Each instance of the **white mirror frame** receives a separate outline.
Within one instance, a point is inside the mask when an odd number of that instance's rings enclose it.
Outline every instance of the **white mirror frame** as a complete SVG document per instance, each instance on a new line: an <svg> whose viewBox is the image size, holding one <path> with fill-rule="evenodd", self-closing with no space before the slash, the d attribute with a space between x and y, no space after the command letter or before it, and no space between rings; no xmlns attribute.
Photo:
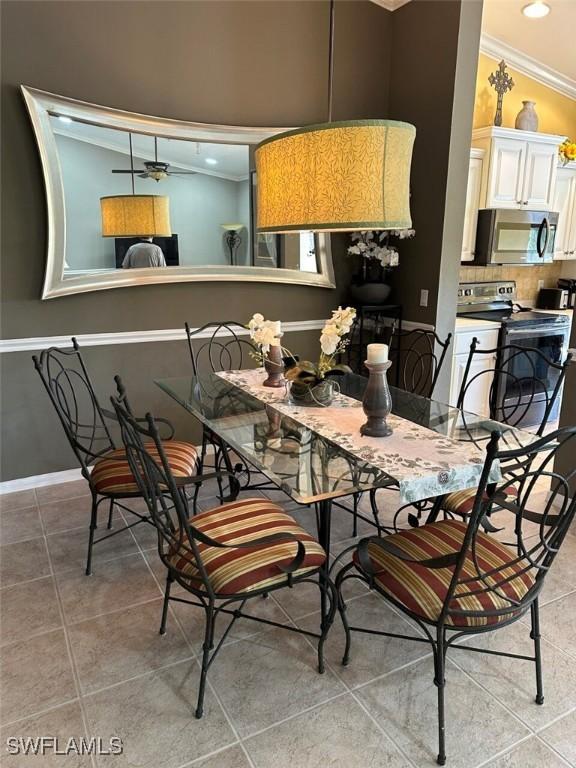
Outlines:
<svg viewBox="0 0 576 768"><path fill-rule="evenodd" d="M46 268L42 300L73 294L136 285L181 282L210 281L237 281L299 284L327 288L335 287L329 234L319 234L318 274L291 269L222 265L189 267L185 266L171 267L167 270L147 269L135 269L63 278L66 247L66 222L64 188L57 147L50 120L52 114L64 114L74 119L128 132L198 141L246 144L255 145L264 139L290 129L284 128L262 128L216 125L187 122L144 115L101 106L57 95L25 86L20 86L30 116L39 150L45 184L48 222L48 239Z"/></svg>

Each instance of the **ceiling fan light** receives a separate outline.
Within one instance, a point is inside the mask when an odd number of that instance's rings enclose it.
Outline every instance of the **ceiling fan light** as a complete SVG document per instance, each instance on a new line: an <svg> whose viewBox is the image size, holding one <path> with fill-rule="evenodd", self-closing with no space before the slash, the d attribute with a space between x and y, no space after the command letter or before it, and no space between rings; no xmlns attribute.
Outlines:
<svg viewBox="0 0 576 768"><path fill-rule="evenodd" d="M390 229L409 229L412 225L409 202L409 186L412 151L416 130L410 123L388 120L359 120L319 124L287 132L261 142L255 153L257 177L257 232L385 230Z"/></svg>
<svg viewBox="0 0 576 768"><path fill-rule="evenodd" d="M119 195L100 198L103 237L141 237L172 236L169 211L169 200L168 196L150 195Z"/></svg>

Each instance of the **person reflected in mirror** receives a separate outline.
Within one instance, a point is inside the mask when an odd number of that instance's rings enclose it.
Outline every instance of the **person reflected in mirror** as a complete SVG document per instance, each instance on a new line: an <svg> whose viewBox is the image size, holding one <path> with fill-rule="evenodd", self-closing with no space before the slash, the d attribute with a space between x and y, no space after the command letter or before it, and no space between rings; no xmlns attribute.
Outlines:
<svg viewBox="0 0 576 768"><path fill-rule="evenodd" d="M166 261L162 250L159 245L153 244L153 237L143 237L141 241L132 245L127 251L122 264L123 269L132 268L166 267Z"/></svg>

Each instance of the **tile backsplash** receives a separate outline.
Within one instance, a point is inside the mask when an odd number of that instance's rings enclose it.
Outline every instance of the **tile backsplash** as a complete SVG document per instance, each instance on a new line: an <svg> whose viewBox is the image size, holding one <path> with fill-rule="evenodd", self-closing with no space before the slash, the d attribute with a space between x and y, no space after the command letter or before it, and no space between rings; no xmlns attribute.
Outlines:
<svg viewBox="0 0 576 768"><path fill-rule="evenodd" d="M543 288L557 288L557 281L561 273L562 261L549 264L543 265L515 266L499 266L477 267L464 265L460 267L460 282L472 282L510 280L516 281L517 287L517 295L519 302L536 306L540 280L544 281Z"/></svg>

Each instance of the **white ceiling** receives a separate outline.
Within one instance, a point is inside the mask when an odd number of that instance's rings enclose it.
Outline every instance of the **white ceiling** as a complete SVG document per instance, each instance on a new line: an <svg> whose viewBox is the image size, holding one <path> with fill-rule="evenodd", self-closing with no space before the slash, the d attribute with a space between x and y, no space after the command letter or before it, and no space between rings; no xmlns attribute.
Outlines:
<svg viewBox="0 0 576 768"><path fill-rule="evenodd" d="M576 0L545 0L551 9L550 13L542 19L531 19L522 14L522 9L530 0L484 0L482 31L569 78L576 84Z"/></svg>
<svg viewBox="0 0 576 768"><path fill-rule="evenodd" d="M159 137L158 142L158 161L170 163L171 169L192 170L205 174L236 181L248 179L249 167L249 150L248 145L221 144L170 139ZM96 125L78 122L66 123L54 116L50 117L54 131L63 136L90 143L126 155L126 163L118 164L120 168L130 169L128 133ZM143 160L154 160L154 140L152 136L132 133L133 155ZM206 164L206 157L216 160L218 164ZM136 160L136 169L142 164Z"/></svg>

